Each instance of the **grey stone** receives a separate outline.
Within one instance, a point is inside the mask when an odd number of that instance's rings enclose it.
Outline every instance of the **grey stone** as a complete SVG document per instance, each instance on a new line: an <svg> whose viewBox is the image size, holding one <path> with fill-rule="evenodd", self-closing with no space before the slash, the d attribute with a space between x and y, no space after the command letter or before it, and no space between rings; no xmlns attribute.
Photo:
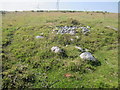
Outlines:
<svg viewBox="0 0 120 90"><path fill-rule="evenodd" d="M84 27L82 27L82 32L83 34L87 34L90 30L88 28Z"/></svg>
<svg viewBox="0 0 120 90"><path fill-rule="evenodd" d="M96 61L96 60L92 55L90 52L85 52L81 54L80 53L80 57L85 60Z"/></svg>
<svg viewBox="0 0 120 90"><path fill-rule="evenodd" d="M91 30L87 29L91 27L87 26L88 27L83 27L71 26L64 26L60 27L61 26L55 28L59 31L56 31L57 35L58 33L61 34L68 34L75 35L77 32L76 33L77 29L81 28L79 29L82 29L82 33L85 34L86 34Z"/></svg>
<svg viewBox="0 0 120 90"><path fill-rule="evenodd" d="M42 36L36 36L37 40L39 38L45 38Z"/></svg>
<svg viewBox="0 0 120 90"><path fill-rule="evenodd" d="M57 53L61 53L62 51L59 47L55 46L54 45L51 49L52 52Z"/></svg>
<svg viewBox="0 0 120 90"><path fill-rule="evenodd" d="M79 36L74 36L78 39L79 39Z"/></svg>
<svg viewBox="0 0 120 90"><path fill-rule="evenodd" d="M81 52L85 52L84 51L81 47L75 46L75 48L80 50Z"/></svg>
<svg viewBox="0 0 120 90"><path fill-rule="evenodd" d="M117 31L118 31L118 29L111 26L106 26L105 28L111 29Z"/></svg>
<svg viewBox="0 0 120 90"><path fill-rule="evenodd" d="M73 41L75 40L71 38L70 40Z"/></svg>
<svg viewBox="0 0 120 90"><path fill-rule="evenodd" d="M90 28L90 26L87 26L87 28Z"/></svg>
<svg viewBox="0 0 120 90"><path fill-rule="evenodd" d="M72 31L69 32L70 35L75 35L76 32L72 30Z"/></svg>

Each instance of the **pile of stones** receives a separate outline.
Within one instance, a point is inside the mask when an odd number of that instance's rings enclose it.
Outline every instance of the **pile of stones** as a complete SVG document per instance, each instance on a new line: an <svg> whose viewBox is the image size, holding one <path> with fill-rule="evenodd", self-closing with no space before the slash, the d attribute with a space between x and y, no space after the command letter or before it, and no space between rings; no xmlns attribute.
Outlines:
<svg viewBox="0 0 120 90"><path fill-rule="evenodd" d="M74 35L78 32L76 32L77 29L81 29L83 34L87 34L90 30L89 29L90 27L89 26L85 27L75 26L59 26L55 28L56 29L52 31L56 31L57 34L67 34Z"/></svg>
<svg viewBox="0 0 120 90"><path fill-rule="evenodd" d="M55 31L57 35L58 34L66 34L75 35L77 33L77 29L81 29L81 32L84 34L88 34L86 33L90 32L89 28L90 30L90 26L83 27L79 26L60 26L56 27L53 31ZM86 49L82 49L81 47L76 46L74 47L82 52L80 55L81 58L85 60L97 61L96 60L94 57L95 56L91 56L93 55L89 52L88 51L90 50ZM59 47L55 46L54 45L51 49L52 52L57 53L62 53L62 51ZM80 38L78 36L75 38ZM72 40L72 39L71 38L71 40Z"/></svg>

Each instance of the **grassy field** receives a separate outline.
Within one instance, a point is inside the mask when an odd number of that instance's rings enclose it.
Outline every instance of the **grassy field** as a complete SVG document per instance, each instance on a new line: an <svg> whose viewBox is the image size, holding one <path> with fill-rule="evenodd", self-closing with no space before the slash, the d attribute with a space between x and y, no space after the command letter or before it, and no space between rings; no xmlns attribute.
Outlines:
<svg viewBox="0 0 120 90"><path fill-rule="evenodd" d="M3 67L2 65L3 77L3 83L2 88L55 88L117 88L118 86L118 47L117 49L118 43L118 32L114 30L109 28L104 27L109 26L117 28L118 26L118 18L117 14L113 13L109 13L77 12L71 13L73 12L15 12L8 12L5 14L3 14L3 19L2 42L3 47L2 54L2 59ZM90 26L90 33L87 35L82 34L80 29L78 32L80 32L75 35L63 34L64 35L52 33L56 26L66 26L64 25L71 26ZM74 47L76 45L81 47L85 49L86 48L96 57L100 64L94 65L87 61L82 60L80 57L81 52ZM51 47L58 46L65 51L64 55L58 54L51 52ZM39 39L34 38L41 34L42 33L45 38ZM70 41L70 37L74 39L74 41ZM80 36L77 40L75 36ZM68 73L69 77L66 76ZM72 23L75 21L76 23Z"/></svg>

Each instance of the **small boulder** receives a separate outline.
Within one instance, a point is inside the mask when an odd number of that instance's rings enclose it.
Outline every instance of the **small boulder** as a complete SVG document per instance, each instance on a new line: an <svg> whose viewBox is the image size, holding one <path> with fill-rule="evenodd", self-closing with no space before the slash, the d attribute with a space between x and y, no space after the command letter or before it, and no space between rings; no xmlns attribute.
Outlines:
<svg viewBox="0 0 120 90"><path fill-rule="evenodd" d="M88 60L95 61L97 60L93 57L95 56L91 56L93 55L89 52L85 52L81 54L80 53L80 57L85 60Z"/></svg>
<svg viewBox="0 0 120 90"><path fill-rule="evenodd" d="M51 51L57 53L61 53L62 51L59 47L55 46L54 45L51 49Z"/></svg>

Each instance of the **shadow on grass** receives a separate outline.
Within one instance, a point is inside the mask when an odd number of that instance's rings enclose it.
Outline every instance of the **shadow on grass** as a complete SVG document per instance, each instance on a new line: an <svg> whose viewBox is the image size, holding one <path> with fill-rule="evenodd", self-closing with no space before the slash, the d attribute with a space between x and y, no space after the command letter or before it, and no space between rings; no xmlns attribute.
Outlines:
<svg viewBox="0 0 120 90"><path fill-rule="evenodd" d="M59 53L60 58L68 58L68 56L65 51L65 50L62 49L62 53Z"/></svg>
<svg viewBox="0 0 120 90"><path fill-rule="evenodd" d="M95 61L89 61L88 63L92 65L93 66L98 67L96 66L101 66L101 62L97 60Z"/></svg>

